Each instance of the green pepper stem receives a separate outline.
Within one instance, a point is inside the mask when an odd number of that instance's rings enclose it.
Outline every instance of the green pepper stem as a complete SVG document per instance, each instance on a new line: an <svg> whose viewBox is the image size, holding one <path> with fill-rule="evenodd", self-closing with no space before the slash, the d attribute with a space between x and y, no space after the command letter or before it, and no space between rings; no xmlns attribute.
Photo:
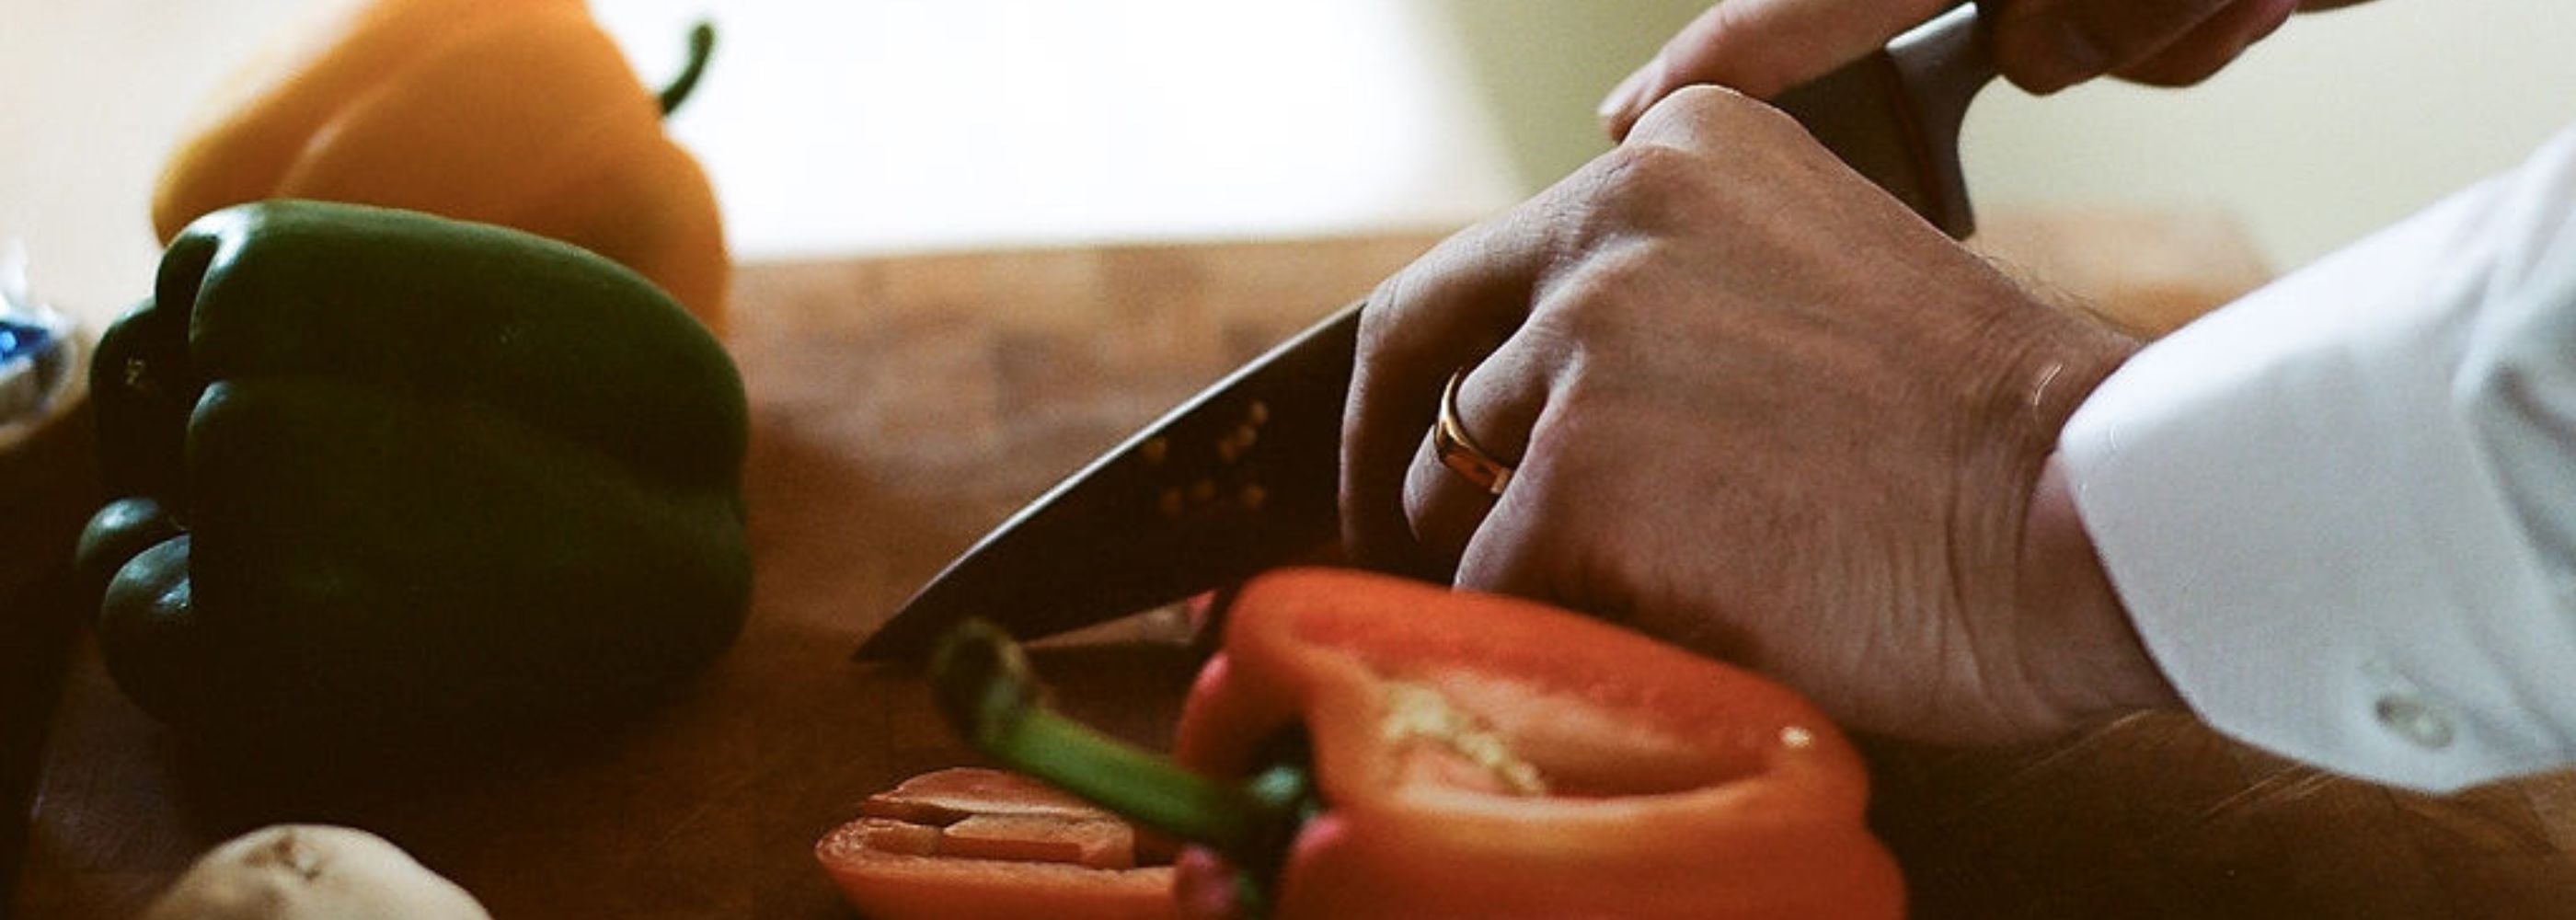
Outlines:
<svg viewBox="0 0 2576 920"><path fill-rule="evenodd" d="M998 626L972 619L952 630L933 655L930 677L945 715L979 750L1017 771L1031 775L1158 831L1209 847L1241 866L1261 866L1276 858L1277 847L1303 817L1297 798L1270 790L1225 783L1182 768L1162 757L1096 731L1049 708L1021 649Z"/></svg>
<svg viewBox="0 0 2576 920"><path fill-rule="evenodd" d="M1010 765L1156 830L1211 847L1230 856L1247 850L1271 819L1259 803L1236 788L1183 769L1164 759L1107 737L1086 726L1045 709L1031 709L987 751Z"/></svg>
<svg viewBox="0 0 2576 920"><path fill-rule="evenodd" d="M715 38L713 26L708 21L700 21L693 26L688 35L688 56L680 73L658 93L657 98L660 113L666 117L672 113L690 96L703 74L711 54Z"/></svg>

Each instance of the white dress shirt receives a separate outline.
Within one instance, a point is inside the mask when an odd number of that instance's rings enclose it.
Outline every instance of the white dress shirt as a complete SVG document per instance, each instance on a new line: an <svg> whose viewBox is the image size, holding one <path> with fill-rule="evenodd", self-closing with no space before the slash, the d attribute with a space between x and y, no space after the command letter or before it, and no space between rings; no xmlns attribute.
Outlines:
<svg viewBox="0 0 2576 920"><path fill-rule="evenodd" d="M2576 763L2576 129L2563 132L2516 170L2473 187L2149 345L2090 397L2065 428L2059 447L2079 511L2149 651L2198 715L2226 734L2327 769L2398 785L2442 791Z"/></svg>

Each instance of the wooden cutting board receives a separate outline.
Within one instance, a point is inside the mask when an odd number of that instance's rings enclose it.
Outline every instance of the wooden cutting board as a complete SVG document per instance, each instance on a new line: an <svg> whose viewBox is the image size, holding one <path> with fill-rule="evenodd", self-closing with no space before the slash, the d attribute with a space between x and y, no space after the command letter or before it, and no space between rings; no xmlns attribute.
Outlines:
<svg viewBox="0 0 2576 920"><path fill-rule="evenodd" d="M854 644L954 554L1083 461L1238 363L1358 295L1429 246L1434 237L1402 234L1358 239L945 254L747 267L739 276L732 348L752 394L754 436L747 477L758 571L750 626L727 658L673 701L627 720L436 761L283 771L209 760L168 736L116 694L78 629L55 630L69 647L58 699L39 707L47 740L7 906L27 918L129 917L206 846L259 825L285 820L347 823L383 834L477 894L498 917L848 917L810 858L811 843L869 794L918 772L973 760L940 724L911 674L849 662ZM1873 818L1907 866L1921 916L2542 916L2576 906L2576 784L2536 780L2439 801L2328 779L2228 744L2183 719L2141 719L2040 750L1954 753L1871 744L1881 789ZM2160 329L2258 283L2265 273L2231 223L2209 215L2085 212L1992 215L1982 244L2026 278L2142 329ZM1194 664L1171 617L1148 617L1042 650L1037 663L1072 712L1143 744L1162 745ZM74 617L81 605L38 586L24 615Z"/></svg>

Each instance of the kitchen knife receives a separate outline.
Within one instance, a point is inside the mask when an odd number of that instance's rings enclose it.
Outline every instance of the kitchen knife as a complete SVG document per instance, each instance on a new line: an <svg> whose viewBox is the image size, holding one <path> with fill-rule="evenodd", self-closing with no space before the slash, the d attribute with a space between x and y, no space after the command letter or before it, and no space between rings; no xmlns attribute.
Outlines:
<svg viewBox="0 0 2576 920"><path fill-rule="evenodd" d="M971 615L991 619L1021 638L1039 638L1115 619L1231 583L1329 546L1338 536L1338 465L1342 410L1353 369L1361 304L1350 305L1223 379L1083 468L1003 523L924 587L857 651L861 659L917 657L953 624ZM1974 227L1957 152L1958 131L1969 102L1996 74L1972 5L1963 5L1891 42L1884 50L1794 89L1774 101L1848 164L1949 234L1964 238Z"/></svg>

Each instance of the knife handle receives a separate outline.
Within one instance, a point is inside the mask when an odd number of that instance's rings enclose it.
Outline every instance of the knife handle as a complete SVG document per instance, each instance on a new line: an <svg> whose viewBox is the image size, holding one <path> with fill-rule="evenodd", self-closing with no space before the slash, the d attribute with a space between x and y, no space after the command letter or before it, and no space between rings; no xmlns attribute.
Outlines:
<svg viewBox="0 0 2576 920"><path fill-rule="evenodd" d="M1965 239L1975 227L1958 152L1960 128L1970 101L1997 73L1973 4L1964 4L1896 38L1882 50L1777 96L1771 102L1801 123L1822 144L1850 166L1952 237Z"/></svg>
<svg viewBox="0 0 2576 920"><path fill-rule="evenodd" d="M1970 102L1999 75L1990 40L1983 32L1975 3L1964 3L1891 41L1886 53L1904 85L1913 88L1923 148L1941 161L1932 173L1942 190L1936 197L1943 204L1925 214L1954 237L1964 238L1974 231L1974 222L1958 152L1961 128Z"/></svg>

